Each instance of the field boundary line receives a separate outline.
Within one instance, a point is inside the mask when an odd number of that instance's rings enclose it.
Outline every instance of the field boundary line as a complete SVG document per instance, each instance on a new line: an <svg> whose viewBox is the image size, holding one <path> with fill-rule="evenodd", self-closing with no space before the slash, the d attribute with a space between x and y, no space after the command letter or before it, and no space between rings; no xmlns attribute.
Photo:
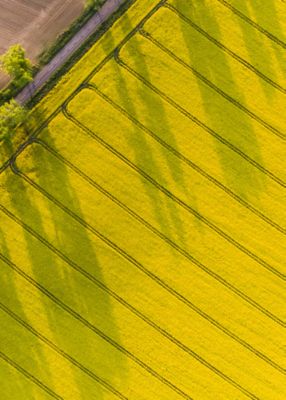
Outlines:
<svg viewBox="0 0 286 400"><path fill-rule="evenodd" d="M31 131L26 140L21 143L17 148L9 157L0 167L0 174L13 163L13 161L33 140L53 119L61 111L62 107L75 97L76 94L80 91L82 86L98 73L101 69L109 60L113 58L113 54L117 46L121 46L126 42L139 30L142 25L146 21L154 14L164 5L167 0L157 0L158 2L147 14L143 16L139 23L128 33L124 37L119 44L114 47L85 77L75 89L57 106L41 124L35 129ZM71 68L79 62L84 57L82 56ZM135 0L131 5L135 4L139 0ZM104 34L98 40L102 39L106 33L105 31ZM37 112L37 106L32 112ZM124 14L117 19L118 21ZM95 41L94 45L99 41ZM124 13L129 11L127 9ZM59 84L61 83L59 80Z"/></svg>
<svg viewBox="0 0 286 400"><path fill-rule="evenodd" d="M132 162L106 142L96 134L80 122L65 109L63 111L67 118L74 122L77 125L88 132L104 147L114 154L125 163L140 175L142 176L154 186L168 197L178 204L187 211L203 222L210 228L227 241L244 253L257 262L263 267L268 270L281 279L285 281L285 276L283 273L272 266L267 262L248 249L243 245L242 245L206 218L191 207L154 179L144 171Z"/></svg>
<svg viewBox="0 0 286 400"><path fill-rule="evenodd" d="M25 223L17 218L13 214L0 204L0 208L3 213L17 224L23 228L44 245L58 257L73 269L80 273L94 284L114 298L120 303L163 335L192 356L192 350L177 339L173 337L170 333L164 330L127 302L104 284L76 263L55 247ZM136 264L131 262L134 266L140 270L152 280L161 287L176 298L181 301L199 315L225 334L240 344L280 372L285 373L284 369L278 364L272 361L270 358L254 348L248 343L234 334L191 302L186 298L167 284L159 277L150 272L143 266L143 269ZM279 325L284 326L283 323Z"/></svg>
<svg viewBox="0 0 286 400"><path fill-rule="evenodd" d="M41 381L38 379L24 368L22 367L9 357L0 350L0 358L24 376L29 380L35 384L49 395L54 398L58 400L65 400L60 396L53 391Z"/></svg>
<svg viewBox="0 0 286 400"><path fill-rule="evenodd" d="M282 227L262 212L250 204L242 198L211 175L210 175L204 170L195 163L162 139L154 133L154 131L148 128L132 115L99 89L93 84L87 84L82 90L86 88L94 91L103 99L123 115L135 125L149 136L151 137L170 152L191 168L218 187L231 197L236 201L256 215L270 225L280 232L285 235L286 233L286 229Z"/></svg>
<svg viewBox="0 0 286 400"><path fill-rule="evenodd" d="M15 173L20 176L30 184L35 187L38 191L40 187L42 189L39 185L35 184L35 185L30 182L32 182L25 174L18 170L14 163L16 162L16 158L26 147L35 142L38 143L38 141L41 145L41 141L34 138L36 138L36 134L34 137L33 139L32 135L31 137L27 143L23 145L20 150L17 154L12 156L10 165L14 173ZM88 87L88 84L83 84L79 86L70 97L65 100L66 105L70 100L70 98L73 98L82 88L87 87ZM228 382L234 386L238 385L240 391L242 391L247 394L248 397L250 397L254 399L258 399L256 396L249 392L249 394L246 393L248 393L248 391L242 387L243 390L241 390L240 385L233 381L235 384ZM51 195L49 195L48 199L53 202L55 200L60 204L61 204L60 208L62 208L61 206L65 207L64 204L63 204L57 200ZM44 191L45 193L42 192L42 190L40 190L43 195L43 196L47 197L47 193L49 192ZM44 127L48 125L49 121L48 123L46 119L43 126L45 126ZM55 115L56 115L61 111L58 108ZM40 128L37 135L41 133L41 129ZM123 397L117 396L124 399L126 398L122 395L121 396ZM111 55L110 56L106 61L107 61L110 59ZM12 311L8 309L13 314L16 316ZM215 179L211 175L210 178ZM66 208L70 211L71 211L67 206ZM271 222L268 222L266 219L265 221L271 224ZM190 399L190 397L186 397L187 395L184 396L189 399ZM276 225L280 228L281 228L280 225ZM62 304L68 307L65 303ZM52 117L50 116L52 120L54 117L54 116ZM283 230L283 233L285 233L285 230ZM19 322L16 318L12 317L15 319ZM181 153L178 152L182 157ZM266 361L263 357L264 361L269 362L267 361ZM125 204L124 206L128 208ZM45 289L43 286L44 290L46 290L48 289ZM52 197L54 200L51 200ZM97 70L97 66L95 69ZM76 213L73 215L77 215ZM21 318L17 316L19 319ZM204 172L206 171L201 170ZM260 218L264 219L263 217ZM268 220L268 217L264 217L267 218ZM134 34L133 32L132 36ZM270 218L269 221L271 221ZM82 222L85 223L85 221ZM168 333L169 332L165 333L168 334ZM258 355L259 357L261 356L259 355ZM190 159L189 161L191 162ZM263 213L262 215L264 216ZM273 223L272 225L274 226ZM0 256L1 258L1 253ZM140 313L139 310L138 312ZM133 356L135 357L134 354ZM77 362L76 359L75 361ZM170 147L172 147L171 145ZM1 170L0 172L1 174ZM140 216L139 218L141 218ZM130 307L132 307L131 305ZM10 313L9 315L11 315ZM142 315L144 315L143 313ZM34 329L33 327L32 329ZM251 349L250 351L252 351ZM1 356L1 352L0 354ZM217 373L216 371L215 373ZM220 374L219 376L221 376ZM258 212L259 214L259 211ZM91 227L92 229L92 226ZM275 366L274 367L275 369Z"/></svg>
<svg viewBox="0 0 286 400"><path fill-rule="evenodd" d="M136 220L181 254L188 260L221 284L255 308L269 318L281 326L285 326L284 322L274 314L262 306L254 300L227 281L222 277L210 269L205 265L199 261L186 250L181 247L175 242L156 228L133 210L94 180L88 176L81 170L57 152L54 148L50 147L47 143L42 140L36 139L35 143L37 143L44 147L47 151L54 155L57 159L63 163L69 168L71 169L91 186L108 198Z"/></svg>
<svg viewBox="0 0 286 400"><path fill-rule="evenodd" d="M22 173L16 166L12 166L12 171L26 182L59 208L63 210L66 214L71 216L76 221L100 239L116 252L119 254L137 268L145 273L149 277L157 282L161 286L181 301L189 306L191 309L198 308L182 295L166 283L160 278L147 269L143 264L139 262L116 244L106 237L100 232L78 216L42 188ZM234 380L214 366L198 354L191 349L192 356L203 365L227 382L253 400L260 400L257 396L250 392ZM206 316L205 319L209 320ZM3 211L3 207L0 207ZM0 307L1 309L1 302Z"/></svg>
<svg viewBox="0 0 286 400"><path fill-rule="evenodd" d="M286 188L286 183L274 174L269 170L250 157L241 150L204 123L185 109L148 81L135 71L133 70L119 58L118 52L121 50L119 46L114 52L114 58L117 63L127 70L130 74L134 76L139 80L146 86L162 98L174 108L178 110L182 114L204 130L206 132L212 136L226 146L239 155L255 167L261 171L268 176L282 187ZM72 99L71 97L67 103ZM81 86L84 88L85 85Z"/></svg>
<svg viewBox="0 0 286 400"><path fill-rule="evenodd" d="M128 400L128 398L115 389L113 386L99 377L93 372L67 353L60 348L48 338L39 332L8 307L4 303L0 302L0 309L8 315L15 321L24 328L35 336L63 358L65 359L75 366L92 379L97 382L107 390L112 393L119 398L123 400Z"/></svg>
<svg viewBox="0 0 286 400"><path fill-rule="evenodd" d="M28 275L20 268L16 264L11 262L4 256L0 252L0 259L6 263L11 268L15 271L38 290L50 299L54 303L68 314L78 321L92 332L98 336L107 343L123 354L152 376L157 379L162 383L167 386L174 391L183 398L188 400L192 400L189 395L185 393L175 385L140 359L131 352L111 338L105 333L100 329L90 322L80 314L69 306L59 298L42 285L36 281Z"/></svg>
<svg viewBox="0 0 286 400"><path fill-rule="evenodd" d="M222 43L194 22L188 17L170 3L165 3L164 7L171 11L195 30L210 41L227 54L232 57L236 60L270 85L281 92L281 93L286 94L286 89L278 83L274 81L254 66L249 62L240 56Z"/></svg>
<svg viewBox="0 0 286 400"><path fill-rule="evenodd" d="M224 6L229 9L235 14L259 31L271 40L280 46L284 49L286 49L286 44L280 39L276 36L265 29L257 23L248 17L243 13L233 6L226 1L224 0L216 0Z"/></svg>
<svg viewBox="0 0 286 400"><path fill-rule="evenodd" d="M222 97L239 109L245 113L250 117L276 136L283 140L286 140L286 135L253 112L246 107L237 100L225 92L208 79L202 74L194 68L188 64L180 58L173 52L166 47L160 42L153 37L150 32L148 32L143 29L139 30L139 34L152 43L164 53L170 57L187 70L188 70L194 75L202 82Z"/></svg>
<svg viewBox="0 0 286 400"><path fill-rule="evenodd" d="M162 286L168 291L174 295L185 303L191 308L197 312L206 319L225 333L229 336L229 331L214 320L193 304L181 294L172 288L167 284L160 278L148 270L139 262L132 256L127 253L117 245L112 242L96 229L76 215L74 213L45 190L31 180L17 169L13 171L25 180L45 197L56 205L89 230L96 236L120 254L126 259L143 272ZM236 336L232 334L232 338L235 340L233 336Z"/></svg>

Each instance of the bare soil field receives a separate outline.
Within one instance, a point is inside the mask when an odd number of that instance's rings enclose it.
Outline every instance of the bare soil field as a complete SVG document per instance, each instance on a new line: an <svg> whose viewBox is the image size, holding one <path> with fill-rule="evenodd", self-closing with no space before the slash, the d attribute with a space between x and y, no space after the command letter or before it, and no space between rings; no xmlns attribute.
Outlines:
<svg viewBox="0 0 286 400"><path fill-rule="evenodd" d="M30 59L34 60L41 51L46 47L64 30L68 27L75 18L79 15L83 8L84 4L84 0L52 0L48 1L44 0L0 0L0 54L6 51L9 46L16 43L22 44L25 48ZM6 77L0 74L0 88L4 83Z"/></svg>

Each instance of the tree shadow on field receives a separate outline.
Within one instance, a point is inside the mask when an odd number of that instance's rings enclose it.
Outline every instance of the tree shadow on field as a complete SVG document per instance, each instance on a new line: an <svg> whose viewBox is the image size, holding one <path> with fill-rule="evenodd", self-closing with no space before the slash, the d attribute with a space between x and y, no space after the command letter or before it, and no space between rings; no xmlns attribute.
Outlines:
<svg viewBox="0 0 286 400"><path fill-rule="evenodd" d="M11 140L5 139L7 140L0 141L0 169L11 156L13 154L14 148L13 143Z"/></svg>
<svg viewBox="0 0 286 400"><path fill-rule="evenodd" d="M15 133L10 137L8 137L0 142L0 171L2 167L10 158L11 158L13 154L22 143L24 143L27 138L27 129L26 124L22 124L24 125L18 127Z"/></svg>
<svg viewBox="0 0 286 400"><path fill-rule="evenodd" d="M114 67L114 74L115 78L113 83L118 93L119 104L130 116L138 121L159 137L163 136L163 140L171 144L176 149L176 139L171 130L165 110L163 100L149 89L142 83L131 75L122 67L118 61L118 56L121 60L121 46L115 52L114 61L111 62ZM134 124L134 128L127 132L122 132L122 135L128 135L129 146L133 149L136 164L144 171L148 172L154 179L172 192L170 185L179 187L185 191L192 198L192 202L195 204L194 196L190 188L192 183L186 182L181 166L181 161L173 157L173 161L169 156L169 152L141 129ZM188 237L185 227L180 215L180 206L169 198L159 190L149 184L144 177L141 177L142 183L150 202L153 212L162 232L171 239L177 242L185 243ZM144 57L140 52L140 44L136 37L137 33L131 38L136 48L136 52L129 51L127 43L122 46L127 48L128 57L132 58L136 65L136 71L148 81L149 76L148 67L145 62ZM133 26L127 15L122 24L122 30L131 31ZM130 81L137 82L137 90L130 89ZM156 155L153 151L153 146L160 151L161 159L158 159ZM113 40L110 36L107 48L113 47ZM159 123L161 131L163 127L163 135L157 132ZM129 90L133 90L131 94Z"/></svg>
<svg viewBox="0 0 286 400"><path fill-rule="evenodd" d="M42 365L46 365L46 377L50 380L51 373L50 369L42 350L40 342L35 338L36 345L31 346L28 351L30 359L33 360L33 368L29 370L29 361L25 365L21 362L21 358L26 356L21 354L24 343L15 335L14 331L11 331L8 324L0 328L0 351L22 368L26 369L33 374L33 371L42 369ZM0 356L0 366L1 388L2 396L9 398L9 393L18 395L14 399L35 398L37 391L41 391L35 384L31 382L24 376ZM21 319L28 321L25 311L24 306L19 296L19 290L16 283L16 274L5 260L0 259L0 302L7 308L19 315ZM10 261L12 258L8 246L9 236L6 241L5 231L3 226L3 231L0 226L0 243L1 255ZM17 329L21 329L19 324L11 318L11 324ZM5 365L8 372L2 372L2 364ZM5 312L1 310L0 314L5 316ZM4 345L7 341L11 344L6 346Z"/></svg>
<svg viewBox="0 0 286 400"><path fill-rule="evenodd" d="M273 0L269 0L265 3L267 8L267 15L265 12L265 8L261 7L259 3L263 4L264 2L263 0L258 1L240 0L232 0L231 5L241 12L250 19L257 23L261 27L266 30L270 33L275 36L280 40L286 42L286 35L281 25L275 3L279 3Z"/></svg>
<svg viewBox="0 0 286 400"><path fill-rule="evenodd" d="M263 162L256 136L252 124L251 120L244 112L239 110L228 101L220 96L199 79L194 77L200 92L206 114L206 124L221 136L225 138L230 142L239 146L243 151L263 166ZM228 59L223 51L216 49L215 52L216 63L212 62L211 55L204 50L203 43L194 39L190 33L190 27L181 19L181 30L188 53L188 64L220 88L222 76L227 79L228 93L242 104L247 105L243 92L240 91L235 82L235 78L232 74ZM261 173L257 173L255 168L221 143L214 139L214 144L226 180L229 187L242 197L248 200L252 198L259 198L259 193L263 190L264 182ZM209 26L218 41L220 37L220 24L202 0L199 7L190 5L186 5L184 10L190 18L207 31ZM174 0L173 3L176 8L181 10L182 8L179 0Z"/></svg>
<svg viewBox="0 0 286 400"><path fill-rule="evenodd" d="M83 225L75 221L37 189L33 187L20 175L17 179L17 192L11 194L11 202L18 216L70 260L98 280L104 283L101 268L91 236ZM104 328L106 334L111 336L116 342L120 344L120 338L113 315L108 293L100 289L80 273L74 270L71 264L62 260L58 255L36 240L38 248L28 232L24 231L27 249L33 270L34 278L49 290L56 296L90 323L96 326L98 321ZM61 348L97 375L110 384L117 383L125 378L126 370L123 355L108 344L94 332L90 330L80 322L62 309L59 320L58 308L51 303L47 297L41 294L41 298L49 328L53 335L54 342ZM71 210L76 210L76 215L84 220L80 205L80 196L69 180L67 168L62 162L56 162L45 148L37 143L32 143L16 161L16 167L22 173L54 197L64 201L64 205ZM105 398L106 389L101 389L99 385L87 376L86 380L81 379L84 374L76 367L70 364L69 376L73 382L66 382L66 385L74 385L79 399L95 398L100 400ZM45 137L49 137L49 143L53 143L48 126L44 131ZM39 114L39 126L42 122ZM10 179L15 180L15 174ZM41 200L39 204L38 195Z"/></svg>
<svg viewBox="0 0 286 400"><path fill-rule="evenodd" d="M16 366L10 365L8 361L4 361L0 354L0 368L1 386L1 390L2 398L6 400L38 399L45 400L49 400L52 398L49 394L45 394L44 389L40 388L33 382L19 371Z"/></svg>
<svg viewBox="0 0 286 400"><path fill-rule="evenodd" d="M271 55L268 49L271 47L273 51L272 56L275 56L277 63L280 67L284 75L286 74L286 64L285 49L282 48L269 38L264 35L254 27L237 15L234 15L234 22L239 25L251 63L255 66L259 63L258 70L263 66L263 72L272 79L283 86L283 82L279 82L274 67L275 63L271 62ZM242 0L238 1L234 1L232 5L243 13L247 17L255 22L263 28L265 28L265 20L272 21L272 26L275 27L274 34L281 40L285 42L285 35L279 21L278 15L273 1L267 1L267 14L265 10L259 6L255 6L253 2ZM265 93L270 98L273 93L276 89L267 84L260 78L260 82Z"/></svg>

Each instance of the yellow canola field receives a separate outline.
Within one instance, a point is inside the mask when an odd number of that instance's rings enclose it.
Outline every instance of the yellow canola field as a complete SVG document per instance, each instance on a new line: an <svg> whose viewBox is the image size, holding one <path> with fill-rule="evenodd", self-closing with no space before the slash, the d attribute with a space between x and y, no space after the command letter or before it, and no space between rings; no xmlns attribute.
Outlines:
<svg viewBox="0 0 286 400"><path fill-rule="evenodd" d="M272 10L272 25L264 19L256 1L250 10L236 2L217 0L190 3L179 0L156 2L137 0L34 110L32 123L36 125L51 117L35 138L0 175L0 280L0 377L4 384L4 399L142 400L285 399L285 350L283 346L285 311L285 133L285 76L283 72L283 24ZM262 46L253 48L256 39ZM262 61L266 53L268 64Z"/></svg>

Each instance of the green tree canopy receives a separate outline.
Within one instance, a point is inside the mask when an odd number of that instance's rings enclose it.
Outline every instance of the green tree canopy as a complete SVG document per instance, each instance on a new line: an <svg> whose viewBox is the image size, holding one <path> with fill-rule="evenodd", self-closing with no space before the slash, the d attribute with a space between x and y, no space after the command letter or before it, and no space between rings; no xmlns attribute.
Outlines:
<svg viewBox="0 0 286 400"><path fill-rule="evenodd" d="M85 0L85 7L88 8L97 8L103 4L104 2L104 0Z"/></svg>
<svg viewBox="0 0 286 400"><path fill-rule="evenodd" d="M4 104L0 107L0 141L8 137L11 137L15 131L17 126L25 121L27 114L27 110L23 107L18 104L13 98L11 101Z"/></svg>
<svg viewBox="0 0 286 400"><path fill-rule="evenodd" d="M31 63L25 55L25 51L21 45L17 44L10 47L5 54L0 57L0 68L11 77L14 81L16 85L21 86L25 85L27 83L32 80L32 74Z"/></svg>

